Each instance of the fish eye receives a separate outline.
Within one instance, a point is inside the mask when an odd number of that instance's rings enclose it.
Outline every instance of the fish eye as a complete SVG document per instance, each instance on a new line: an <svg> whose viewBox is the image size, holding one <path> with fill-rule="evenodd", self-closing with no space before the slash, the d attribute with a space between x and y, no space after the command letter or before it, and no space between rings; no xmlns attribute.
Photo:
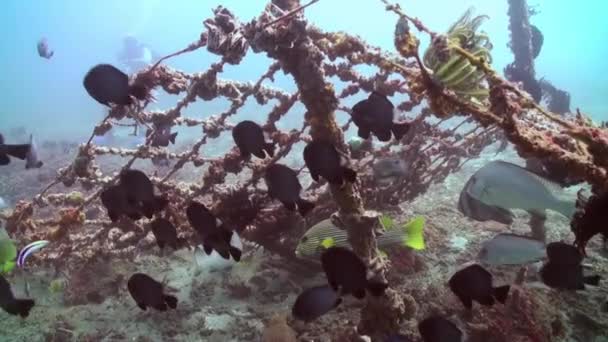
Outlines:
<svg viewBox="0 0 608 342"><path fill-rule="evenodd" d="M302 237L300 241L303 243L306 243L308 241L308 237L304 236L305 237Z"/></svg>

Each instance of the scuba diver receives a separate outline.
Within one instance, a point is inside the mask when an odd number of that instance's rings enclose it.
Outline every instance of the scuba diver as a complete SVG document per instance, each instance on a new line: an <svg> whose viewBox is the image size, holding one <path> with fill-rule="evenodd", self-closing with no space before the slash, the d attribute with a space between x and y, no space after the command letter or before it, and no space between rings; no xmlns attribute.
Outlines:
<svg viewBox="0 0 608 342"><path fill-rule="evenodd" d="M128 73L135 73L153 64L161 58L151 47L138 41L134 36L128 35L123 39L123 46L118 55L118 60L128 68Z"/></svg>

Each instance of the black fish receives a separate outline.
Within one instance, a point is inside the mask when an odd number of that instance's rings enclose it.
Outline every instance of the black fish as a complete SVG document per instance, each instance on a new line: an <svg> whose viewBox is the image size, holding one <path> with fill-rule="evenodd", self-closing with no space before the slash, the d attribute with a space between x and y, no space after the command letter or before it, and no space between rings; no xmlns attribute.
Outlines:
<svg viewBox="0 0 608 342"><path fill-rule="evenodd" d="M367 280L367 268L364 262L353 252L347 248L339 247L330 247L322 253L321 258L322 266L331 287L343 295L351 294L356 298L361 299L365 297L366 289L369 290L372 295L381 296L389 284Z"/></svg>
<svg viewBox="0 0 608 342"><path fill-rule="evenodd" d="M163 285L147 275L140 273L135 273L128 279L128 289L132 297L141 309L146 310L148 306L154 308L160 311L166 311L168 307L174 309L177 307L177 303L178 301L176 297L171 295L165 295L163 291Z"/></svg>
<svg viewBox="0 0 608 342"><path fill-rule="evenodd" d="M337 292L327 285L323 285L310 288L303 291L297 298L292 308L292 315L296 318L308 322L312 321L325 314L337 307L342 301Z"/></svg>
<svg viewBox="0 0 608 342"><path fill-rule="evenodd" d="M49 59L54 55L54 51L49 50L48 42L46 38L43 38L38 41L37 46L37 50L40 57L44 58Z"/></svg>
<svg viewBox="0 0 608 342"><path fill-rule="evenodd" d="M156 239L158 247L162 249L167 245L171 247L175 250L178 249L178 245L180 242L178 238L176 229L174 225L168 220L163 218L158 218L153 221L150 224L151 229Z"/></svg>
<svg viewBox="0 0 608 342"><path fill-rule="evenodd" d="M577 248L573 246L563 242L551 242L546 247L546 251L549 263L552 263L565 266L571 266L580 265L583 260L583 256Z"/></svg>
<svg viewBox="0 0 608 342"><path fill-rule="evenodd" d="M186 211L187 217L190 224L197 233L202 241L204 251L208 256L214 250L224 258L229 259L231 255L236 262L240 261L242 251L236 247L231 245L232 237L235 233L224 226L222 222L217 218L201 203L194 201L191 202Z"/></svg>
<svg viewBox="0 0 608 342"><path fill-rule="evenodd" d="M121 105L129 105L133 104L132 96L141 99L145 94L141 86L130 85L128 75L111 65L107 64L100 64L90 69L85 76L83 84L88 94L100 103L110 107L110 103Z"/></svg>
<svg viewBox="0 0 608 342"><path fill-rule="evenodd" d="M584 276L582 265L562 265L552 262L548 262L541 268L540 273L541 278L544 284L550 287L565 290L585 290L585 284L594 286L598 286L601 278L599 275L589 276Z"/></svg>
<svg viewBox="0 0 608 342"><path fill-rule="evenodd" d="M450 278L449 283L450 288L455 295L460 299L464 306L468 309L472 309L472 301L474 300L483 305L490 306L497 300L501 303L505 303L510 287L509 285L498 287L492 287L492 275L480 265L474 264L463 269L457 272Z"/></svg>
<svg viewBox="0 0 608 342"><path fill-rule="evenodd" d="M346 156L337 151L333 144L323 141L312 141L304 148L303 157L313 179L318 182L320 176L324 177L330 184L342 185L344 181L355 182L357 175L355 171L345 166L348 162Z"/></svg>
<svg viewBox="0 0 608 342"><path fill-rule="evenodd" d="M418 324L418 330L424 342L463 342L463 333L454 323L440 316L432 316L425 319Z"/></svg>
<svg viewBox="0 0 608 342"><path fill-rule="evenodd" d="M268 189L268 193L271 198L277 199L289 210L293 211L297 208L300 214L304 216L314 208L315 204L301 198L300 194L302 187L298 179L296 172L287 166L280 164L273 164L266 169L264 177Z"/></svg>
<svg viewBox="0 0 608 342"><path fill-rule="evenodd" d="M28 299L16 299L13 294L10 285L6 279L0 274L0 307L8 313L14 315L19 315L23 318L28 317L30 311L35 304L34 300Z"/></svg>
<svg viewBox="0 0 608 342"><path fill-rule="evenodd" d="M374 91L369 95L368 99L358 102L352 109L352 116L353 122L358 126L358 136L364 139L369 139L370 132L375 134L379 140L385 142L390 140L393 134L398 141L407 133L410 127L410 123L406 122L400 123L394 123L394 106L386 96Z"/></svg>
<svg viewBox="0 0 608 342"><path fill-rule="evenodd" d="M135 221L142 218L142 214L140 214L136 207L128 203L126 194L122 186L118 184L109 187L100 194L101 201L108 213L108 215L112 222L115 222L119 220L120 216L124 215Z"/></svg>
<svg viewBox="0 0 608 342"><path fill-rule="evenodd" d="M601 277L597 275L593 276L584 276L582 264L583 256L577 248L563 242L554 242L547 245L546 250L548 262L544 264L540 271L540 275L543 282L549 287L567 290L585 290L585 284L594 286L598 286Z"/></svg>
<svg viewBox="0 0 608 342"><path fill-rule="evenodd" d="M469 190L476 180L475 177L471 177L464 186L460 193L458 204L458 210L465 216L471 219L482 222L490 220L510 225L513 221L513 215L511 211L497 206L491 206L486 204L470 195Z"/></svg>
<svg viewBox="0 0 608 342"><path fill-rule="evenodd" d="M9 156L11 156L23 160L25 160L30 150L31 145L27 144L4 144L4 138L2 134L0 134L0 165L6 165L10 164L10 160Z"/></svg>
<svg viewBox="0 0 608 342"><path fill-rule="evenodd" d="M155 132L150 145L154 147L167 147L170 143L175 145L175 140L178 134L177 132L173 133L171 131L171 126L167 126L155 127ZM152 130L147 130L146 135L147 139L152 134Z"/></svg>
<svg viewBox="0 0 608 342"><path fill-rule="evenodd" d="M246 120L239 123L232 129L232 135L235 142L240 151L242 158L249 159L251 154L252 154L261 159L266 157L264 150L271 157L273 157L275 147L274 143L266 143L262 128L255 122Z"/></svg>
<svg viewBox="0 0 608 342"><path fill-rule="evenodd" d="M142 214L148 218L152 218L155 213L161 211L169 202L161 196L156 196L154 193L154 186L153 184L146 174L138 170L130 169L122 172L120 176L120 184L123 188L125 192L128 204L139 209Z"/></svg>

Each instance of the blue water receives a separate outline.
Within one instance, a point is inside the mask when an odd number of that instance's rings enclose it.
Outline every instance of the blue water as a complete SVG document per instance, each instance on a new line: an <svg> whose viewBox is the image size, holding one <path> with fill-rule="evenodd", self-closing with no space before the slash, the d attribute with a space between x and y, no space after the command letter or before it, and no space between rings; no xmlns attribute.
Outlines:
<svg viewBox="0 0 608 342"><path fill-rule="evenodd" d="M184 0L172 2L156 0L52 1L34 1L4 0L0 20L3 35L0 63L2 70L0 82L0 127L25 126L28 130L48 138L68 135L80 138L88 135L93 126L105 114L105 109L87 95L82 85L82 79L89 67L102 62L117 64L116 57L125 34L132 34L164 55L178 50L197 40L203 29L202 21L212 15L211 9L221 4L232 10L243 21L250 20L260 13L267 2L238 0L218 1ZM608 120L608 80L607 46L608 26L605 22L606 2L598 0L584 0L576 2L552 1L537 1L540 12L531 19L544 33L545 41L541 54L536 61L537 75L545 77L557 86L570 92L572 96L572 109L580 108L598 120ZM310 21L327 31L344 30L361 36L372 44L393 51L393 33L396 17L384 11L382 4L375 0L357 0L355 5L350 0L322 0L306 11ZM482 27L490 36L494 45L494 66L500 70L513 59L507 46L508 32L507 1L469 1L428 0L402 2L402 7L409 13L420 18L429 28L442 33L468 6L475 5L477 12L491 17ZM265 56L250 53L241 66L226 68L222 77L243 80L255 80L265 71L269 61ZM190 72L203 71L219 58L202 50L169 60L168 65ZM225 102L216 101L203 105L197 103L188 112L201 117L220 112L227 107ZM36 43L44 35L56 55L50 60L41 59L36 52ZM167 108L175 103L175 98L160 95L157 108ZM279 77L278 85L290 90L295 88L290 79Z"/></svg>

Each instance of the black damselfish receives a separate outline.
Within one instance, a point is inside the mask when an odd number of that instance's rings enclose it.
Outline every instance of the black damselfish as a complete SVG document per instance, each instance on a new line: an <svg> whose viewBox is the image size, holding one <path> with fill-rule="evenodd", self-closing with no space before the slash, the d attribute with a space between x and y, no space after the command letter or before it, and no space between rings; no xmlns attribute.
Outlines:
<svg viewBox="0 0 608 342"><path fill-rule="evenodd" d="M342 301L337 292L327 285L323 285L306 289L298 296L292 308L292 315L296 318L308 322L312 321L336 308Z"/></svg>
<svg viewBox="0 0 608 342"><path fill-rule="evenodd" d="M30 311L35 304L34 300L28 299L16 299L13 294L10 285L6 279L0 274L0 306L3 310L12 315L18 315L24 318L28 317Z"/></svg>
<svg viewBox="0 0 608 342"><path fill-rule="evenodd" d="M466 308L470 310L474 300L483 305L488 306L492 306L497 299L500 303L505 303L507 297L510 289L509 285L498 287L493 287L493 278L491 274L480 265L474 264L456 272L449 280L449 286L452 291L461 301Z"/></svg>
<svg viewBox="0 0 608 342"><path fill-rule="evenodd" d="M242 251L231 244L232 238L236 233L224 226L222 222L212 214L210 210L201 203L192 200L186 211L188 220L193 229L197 232L199 237L202 242L204 251L208 256L214 250L224 258L229 260L231 256L236 262L240 261Z"/></svg>
<svg viewBox="0 0 608 342"><path fill-rule="evenodd" d="M598 286L601 278L599 275L587 276L584 275L582 263L584 257L580 251L575 247L563 242L554 242L547 245L546 252L548 259L539 272L541 279L545 285L554 288L566 290L584 290L586 285Z"/></svg>
<svg viewBox="0 0 608 342"><path fill-rule="evenodd" d="M452 322L440 316L429 316L418 324L418 330L424 342L462 342L464 337L462 331Z"/></svg>
<svg viewBox="0 0 608 342"><path fill-rule="evenodd" d="M164 209L168 202L164 197L154 195L154 186L153 184L146 174L141 171L133 169L129 169L122 172L120 176L120 184L123 188L126 195L127 201L130 205L134 206L140 210L142 214L148 218L152 218L155 213Z"/></svg>
<svg viewBox="0 0 608 342"><path fill-rule="evenodd" d="M304 160L310 172L311 177L318 182L320 176L326 179L330 184L341 185L346 181L355 183L357 175L355 171L347 167L348 160L344 154L339 153L332 143L324 141L316 140L307 144L303 153Z"/></svg>
<svg viewBox="0 0 608 342"><path fill-rule="evenodd" d="M302 216L304 216L314 208L315 204L301 198L300 194L302 187L298 179L296 172L287 166L280 164L272 164L266 169L264 177L268 189L268 193L271 198L277 199L289 210L293 211L297 209Z"/></svg>
<svg viewBox="0 0 608 342"><path fill-rule="evenodd" d="M153 218L154 214L163 210L168 203L167 199L162 196L156 196L154 193L154 188L153 184L147 176L141 171L132 169L123 171L120 176L120 180L118 184L109 187L101 193L100 197L102 202L108 213L109 218L115 223L122 215L126 216L133 220L138 220L144 216L148 218Z"/></svg>
<svg viewBox="0 0 608 342"><path fill-rule="evenodd" d="M154 131L153 131L149 129L146 132L146 138L151 139L151 141L150 145L154 147L166 147L170 145L168 143L175 144L175 140L178 134L178 132L171 133L171 125L159 125L161 126L154 125ZM154 136L151 138L149 137L154 132Z"/></svg>
<svg viewBox="0 0 608 342"><path fill-rule="evenodd" d="M172 247L175 251L178 247L181 241L179 240L177 235L177 231L174 225L168 220L164 218L158 218L150 223L150 227L156 239L158 247L163 250L165 246Z"/></svg>
<svg viewBox="0 0 608 342"><path fill-rule="evenodd" d="M129 85L129 76L110 64L99 64L89 70L83 79L83 84L88 94L98 102L107 106L111 104L124 105L129 105L133 104L133 97L143 100L146 92L141 90L141 86L133 85Z"/></svg>
<svg viewBox="0 0 608 342"><path fill-rule="evenodd" d="M249 159L251 154L263 160L267 155L273 158L275 146L274 143L268 143L266 142L262 128L256 123L252 121L246 120L237 124L232 131L232 135L235 142L240 151L242 158Z"/></svg>
<svg viewBox="0 0 608 342"><path fill-rule="evenodd" d="M321 258L322 266L327 278L329 285L336 291L343 295L351 294L356 298L361 299L365 297L367 289L373 296L381 296L389 285L385 283L367 279L367 268L364 262L353 252L349 249L342 247L330 247L322 253Z"/></svg>
<svg viewBox="0 0 608 342"><path fill-rule="evenodd" d="M394 106L386 96L374 91L369 95L368 99L358 102L352 109L352 117L353 121L358 128L358 136L364 139L369 139L370 133L374 133L380 141L386 142L390 140L393 134L398 141L409 131L410 126L410 122L394 123Z"/></svg>
<svg viewBox="0 0 608 342"><path fill-rule="evenodd" d="M175 296L163 294L163 285L146 274L140 273L135 273L128 279L128 289L132 297L140 308L146 311L148 306L160 311L165 311L169 308L176 309L178 301Z"/></svg>

